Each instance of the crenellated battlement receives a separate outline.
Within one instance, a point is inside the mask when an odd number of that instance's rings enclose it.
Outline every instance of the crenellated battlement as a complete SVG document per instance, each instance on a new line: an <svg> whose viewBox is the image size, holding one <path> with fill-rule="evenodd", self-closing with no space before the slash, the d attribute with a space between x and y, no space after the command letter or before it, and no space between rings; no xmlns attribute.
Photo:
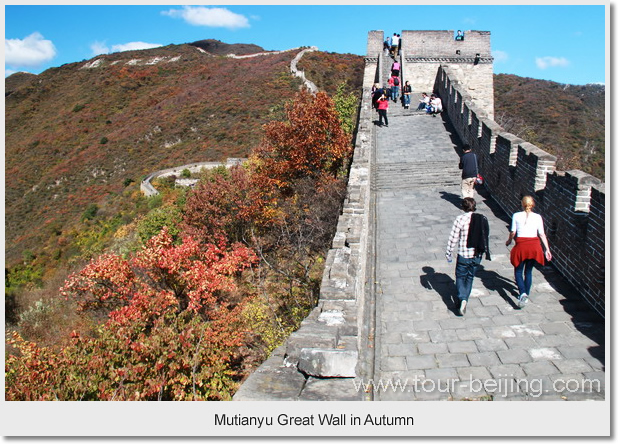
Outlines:
<svg viewBox="0 0 618 448"><path fill-rule="evenodd" d="M521 198L525 195L532 195L537 203L536 209L544 218L550 244L554 258L552 262L557 269L582 295L595 310L604 316L605 304L605 197L604 184L597 178L578 170L560 172L555 170L557 158L534 145L506 132L485 113L464 90L460 81L451 79L450 67L440 67L434 89L440 96L449 119L462 142L467 143L473 148L479 159L479 168L486 181L486 187L508 215L519 211Z"/></svg>

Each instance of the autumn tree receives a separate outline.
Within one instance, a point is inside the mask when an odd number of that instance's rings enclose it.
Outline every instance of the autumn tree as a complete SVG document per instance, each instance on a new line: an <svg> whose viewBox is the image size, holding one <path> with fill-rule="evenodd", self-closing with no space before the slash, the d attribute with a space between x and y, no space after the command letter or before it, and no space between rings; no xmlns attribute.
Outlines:
<svg viewBox="0 0 618 448"><path fill-rule="evenodd" d="M236 367L238 348L244 344L245 335L239 321L243 306L250 297L236 294L238 274L256 262L255 254L245 246L237 244L230 247L202 246L189 237L177 246L165 227L161 233L150 240L143 249L127 260L113 254L103 255L75 275L70 276L62 290L63 297L79 302L81 310L99 309L108 312L109 319L99 330L99 337L92 338L74 334L72 342L57 353L23 340L13 333L10 342L19 355L9 355L6 365L6 399L25 400L67 400L90 399L106 400L207 399L230 399L239 373Z"/></svg>
<svg viewBox="0 0 618 448"><path fill-rule="evenodd" d="M253 229L271 224L276 218L277 213L274 203L272 184L268 182L257 183L252 171L241 166L235 166L224 172L219 171L200 182L196 188L188 195L184 213L183 230L198 241L209 243L221 241L243 242L251 240L250 234Z"/></svg>
<svg viewBox="0 0 618 448"><path fill-rule="evenodd" d="M343 130L333 101L326 93L318 92L314 97L306 90L302 90L291 104L286 107L287 121L265 124L265 137L254 153L258 173L273 181L282 192L288 192L293 186L294 180L308 177L317 180L327 177L335 178L341 175L341 171L350 155L352 147L349 135Z"/></svg>

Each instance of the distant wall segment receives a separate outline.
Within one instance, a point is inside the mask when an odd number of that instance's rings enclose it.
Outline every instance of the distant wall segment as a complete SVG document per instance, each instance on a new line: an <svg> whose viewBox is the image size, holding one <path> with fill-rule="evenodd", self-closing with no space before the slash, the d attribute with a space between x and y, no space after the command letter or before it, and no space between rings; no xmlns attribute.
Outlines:
<svg viewBox="0 0 618 448"><path fill-rule="evenodd" d="M217 162L201 162L179 166L158 171L150 174L141 182L140 189L145 196L154 196L160 193L152 186L151 181L156 178L173 176L180 177L185 169L193 173L198 173L205 169L211 169L222 166L229 168L236 165L241 164L248 159L236 158L228 158L225 163Z"/></svg>

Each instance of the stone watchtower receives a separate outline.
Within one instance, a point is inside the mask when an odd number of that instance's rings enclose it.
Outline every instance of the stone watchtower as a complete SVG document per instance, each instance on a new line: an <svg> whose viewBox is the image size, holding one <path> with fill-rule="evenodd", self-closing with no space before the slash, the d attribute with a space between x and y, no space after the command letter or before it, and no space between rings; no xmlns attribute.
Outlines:
<svg viewBox="0 0 618 448"><path fill-rule="evenodd" d="M487 113L488 118L493 119L494 113L493 78L493 59L491 55L490 38L490 31L464 31L464 40L456 40L454 31L402 31L402 62L405 79L409 81L415 92L425 91L429 93L433 91L439 66L447 67L452 80L457 80L471 98L472 102Z"/></svg>
<svg viewBox="0 0 618 448"><path fill-rule="evenodd" d="M484 31L464 31L464 40L457 40L455 31L401 31L402 45L401 52L402 76L404 81L409 81L415 93L427 92L429 94L436 91L436 77L440 66L447 70L452 81L457 83L468 96L465 101L469 104L474 104L492 120L494 116L493 73L493 59L491 55L490 32ZM369 34L366 63L390 64L390 58L383 50L384 31L371 31ZM365 79L365 88L375 82L382 82L377 74L375 79ZM369 76L373 78L371 71L365 71Z"/></svg>

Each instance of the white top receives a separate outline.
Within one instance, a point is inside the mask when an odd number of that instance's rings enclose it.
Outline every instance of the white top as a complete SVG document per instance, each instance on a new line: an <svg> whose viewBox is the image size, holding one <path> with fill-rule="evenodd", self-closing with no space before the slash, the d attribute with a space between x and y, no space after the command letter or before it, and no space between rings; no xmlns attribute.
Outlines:
<svg viewBox="0 0 618 448"><path fill-rule="evenodd" d="M540 214L532 212L528 214L524 211L514 213L512 221L511 231L516 232L516 236L530 238L545 234L544 229L543 220Z"/></svg>
<svg viewBox="0 0 618 448"><path fill-rule="evenodd" d="M431 99L431 104L435 107L436 111L442 111L442 103L440 98L436 97L432 100Z"/></svg>

